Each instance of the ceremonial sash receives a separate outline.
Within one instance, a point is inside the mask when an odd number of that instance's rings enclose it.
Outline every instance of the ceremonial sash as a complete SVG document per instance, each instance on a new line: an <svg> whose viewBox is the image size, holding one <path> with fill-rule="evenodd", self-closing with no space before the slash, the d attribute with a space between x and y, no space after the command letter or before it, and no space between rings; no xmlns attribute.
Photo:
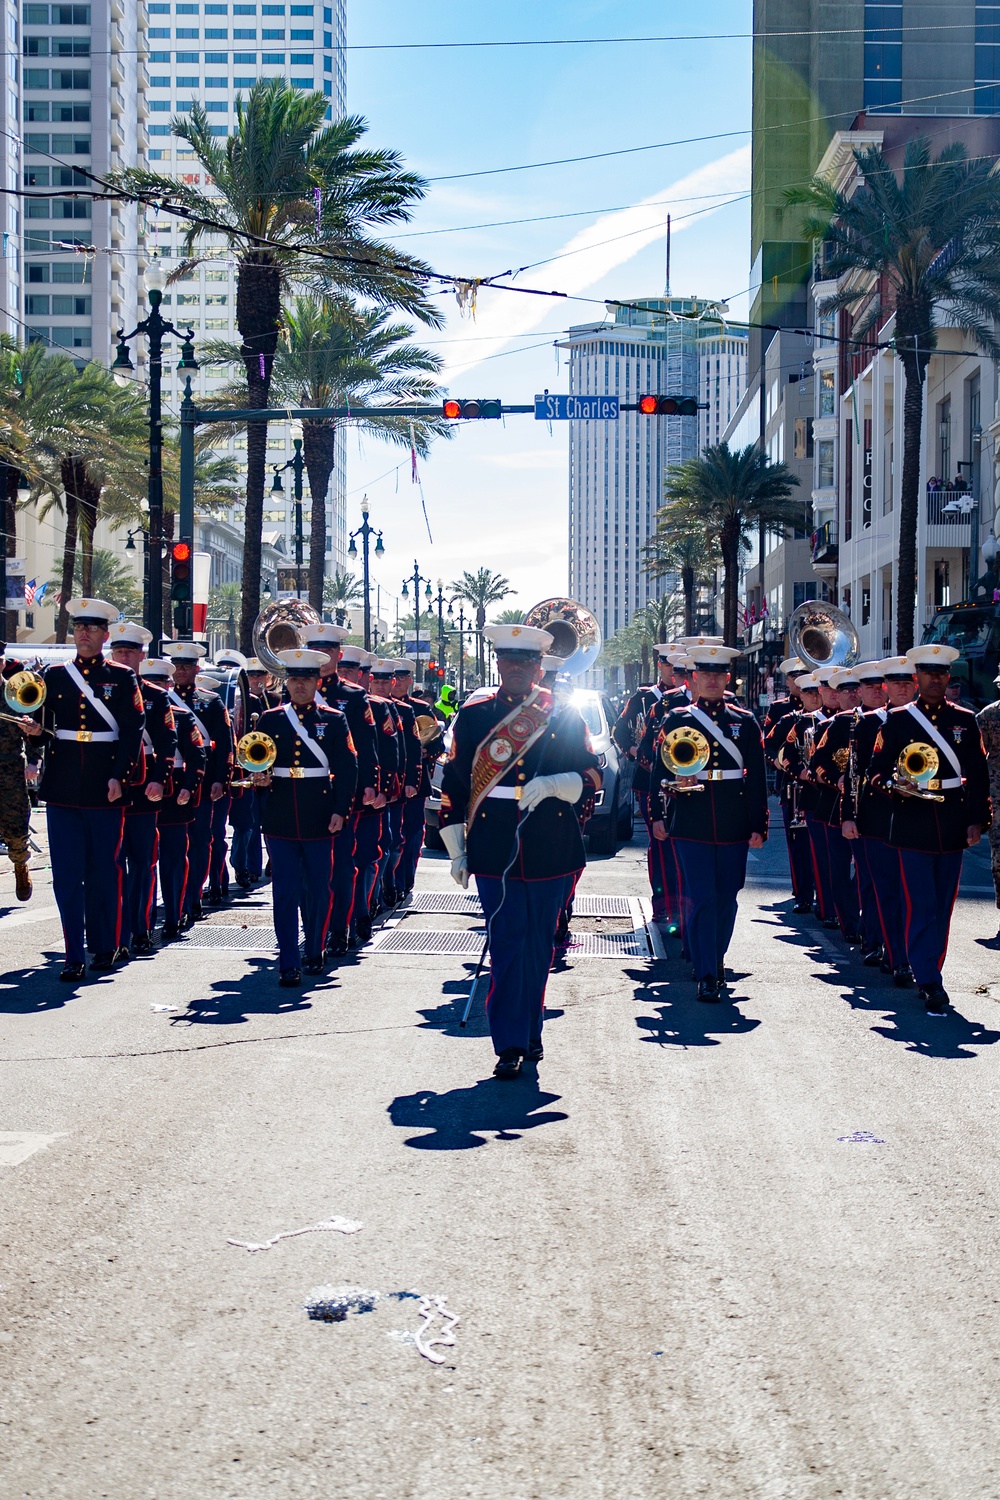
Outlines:
<svg viewBox="0 0 1000 1500"><path fill-rule="evenodd" d="M705 713L692 703L688 711L716 742L730 754L741 771L744 769L744 759L737 745L723 734L717 724Z"/></svg>
<svg viewBox="0 0 1000 1500"><path fill-rule="evenodd" d="M467 822L470 827L480 805L509 769L512 761L525 754L544 732L548 726L552 708L552 696L546 689L537 688L494 727L476 749L472 763L470 798Z"/></svg>
<svg viewBox="0 0 1000 1500"><path fill-rule="evenodd" d="M963 783L961 764L953 748L947 743L933 724L912 702L906 706L907 711L919 724L923 730L945 756L956 773L957 781L952 780L942 781L942 787L954 787Z"/></svg>
<svg viewBox="0 0 1000 1500"><path fill-rule="evenodd" d="M78 689L97 712L108 724L113 732L111 738L117 742L119 735L119 727L116 719L109 709L96 696L73 662L66 662L65 666L67 673Z"/></svg>
<svg viewBox="0 0 1000 1500"><path fill-rule="evenodd" d="M188 704L171 688L168 692L168 697L172 704L181 708L190 714L201 737L204 746L207 750L214 747L211 736L203 722L195 712L192 706Z"/></svg>
<svg viewBox="0 0 1000 1500"><path fill-rule="evenodd" d="M320 763L322 770L329 774L330 770L329 761L323 750L316 740L311 737L290 703L284 705L284 712L297 736L309 749Z"/></svg>

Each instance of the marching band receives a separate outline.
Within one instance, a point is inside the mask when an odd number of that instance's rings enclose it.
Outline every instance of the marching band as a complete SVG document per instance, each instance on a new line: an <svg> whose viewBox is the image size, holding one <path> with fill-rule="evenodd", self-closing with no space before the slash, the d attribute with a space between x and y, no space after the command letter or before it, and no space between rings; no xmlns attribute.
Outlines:
<svg viewBox="0 0 1000 1500"><path fill-rule="evenodd" d="M4 696L13 713L0 715L1 837L14 864L17 899L30 899L27 764L44 761L38 796L45 803L54 892L66 943L61 979L72 983L156 951L157 906L160 944L179 942L228 891L227 830L232 832L231 865L241 889L270 876L280 986L293 987L370 939L374 918L406 900L414 885L433 767L444 756L440 834L461 887L474 875L486 920L491 979L487 1008L498 1078L516 1078L524 1061L541 1060L545 983L585 860L582 831L602 784L601 764L566 686L575 661L595 658L594 621L587 656L566 621L585 614L573 601L546 601L522 624L491 627L500 687L478 691L451 719L414 691L414 662L373 656L301 605L257 658L225 652L206 670L206 647L195 641L164 641L162 657L145 656L152 635L103 601L69 601L75 655L36 674L4 662ZM793 654L780 664L789 691L771 704L762 723L728 691L737 652L715 637L688 637L658 646L657 681L630 696L612 730L622 762L634 761L634 790L648 830L653 920L664 936L677 937L702 1001L717 1003L727 995L726 960L750 853L768 839L768 774L772 775L787 843L793 914L814 914L900 989L916 985L928 1016L946 1015L950 1002L941 977L964 853L991 827L990 769L979 728L993 729L947 693L954 647L928 644L887 660L860 662L838 611L827 609L817 628L790 634ZM243 697L225 699L235 677Z"/></svg>

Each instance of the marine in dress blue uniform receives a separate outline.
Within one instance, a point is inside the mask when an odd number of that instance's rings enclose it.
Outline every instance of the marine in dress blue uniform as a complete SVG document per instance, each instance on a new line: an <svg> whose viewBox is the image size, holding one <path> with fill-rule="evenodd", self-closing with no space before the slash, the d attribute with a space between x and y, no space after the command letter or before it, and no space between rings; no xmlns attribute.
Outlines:
<svg viewBox="0 0 1000 1500"><path fill-rule="evenodd" d="M863 962L873 965L876 944L881 950L879 966L900 989L911 986L914 978L906 960L902 910L902 892L898 853L887 844L891 815L891 799L872 790L866 782L874 746L890 708L902 707L916 695L916 681L912 664L902 657L862 664L854 670L861 681L862 709L852 727L842 804L842 832L854 850L858 871L866 951Z"/></svg>
<svg viewBox="0 0 1000 1500"><path fill-rule="evenodd" d="M61 978L73 982L84 978L87 949L93 956L89 967L96 972L112 969L118 951L122 895L118 853L123 834L124 790L142 760L143 705L136 677L131 670L103 659L101 652L118 609L104 601L78 598L68 601L76 654L74 660L45 669L46 697L39 724L26 726L26 733L38 735L42 726L55 732L48 740L39 796L47 805L47 821L54 894L62 923L67 956Z"/></svg>
<svg viewBox="0 0 1000 1500"><path fill-rule="evenodd" d="M797 716L804 707L798 688L799 679L809 674L808 666L796 658L788 658L779 665L788 685L787 696L779 697L768 707L763 726L765 757L774 768L775 786L782 812L794 901L793 910L799 914L811 911L814 898L813 869L807 830L799 809L796 783L777 758Z"/></svg>
<svg viewBox="0 0 1000 1500"><path fill-rule="evenodd" d="M654 837L671 836L679 867L683 930L698 987L699 1000L717 1002L725 985L724 961L736 921L738 893L745 881L748 848L762 848L768 832L767 785L761 731L752 713L724 697L731 661L740 654L736 649L716 645L686 647L693 661L693 703L670 711L662 720L657 751L674 729L696 730L708 744L709 759L695 777L673 776L666 768L651 780Z"/></svg>
<svg viewBox="0 0 1000 1500"><path fill-rule="evenodd" d="M386 815L389 799L398 795L405 766L405 754L400 723L388 699L371 688L371 669L377 659L376 654L357 647L344 647L341 671L366 692L375 723L376 749L379 771L379 792L373 802L361 806L358 815L355 838L355 878L354 893L348 932L334 934L335 951L346 951L347 947L367 942L372 932L372 911L386 824Z"/></svg>
<svg viewBox="0 0 1000 1500"><path fill-rule="evenodd" d="M578 809L583 804L587 782L594 791L601 785L600 768L581 715L569 705L555 709L551 694L537 687L543 653L553 645L550 632L525 626L494 626L485 632L495 647L501 686L492 697L461 708L453 722L453 738L442 786L441 835L452 861L452 876L464 887L473 873L487 923L491 980L486 1009L500 1078L517 1077L523 1059L541 1061L544 995L560 913L586 860Z"/></svg>
<svg viewBox="0 0 1000 1500"><path fill-rule="evenodd" d="M831 674L830 685L837 693L837 710L828 721L816 743L810 768L816 783L826 793L821 812L824 822L834 911L843 937L849 945L859 945L862 941L860 926L860 895L851 841L845 840L841 830L841 801L849 758L850 735L858 711L860 684L851 668Z"/></svg>
<svg viewBox="0 0 1000 1500"><path fill-rule="evenodd" d="M163 910L162 943L186 940L180 924L188 872L188 846L189 828L198 805L207 761L207 749L192 713L182 702L170 703L175 726L176 746L169 779L158 812L158 865L160 894ZM168 694L174 671L173 662L163 658L145 660L139 669L143 681L153 683Z"/></svg>
<svg viewBox="0 0 1000 1500"><path fill-rule="evenodd" d="M346 627L324 622L303 626L299 633L300 644L307 649L320 652L324 658L318 693L326 704L344 714L356 751L358 762L358 781L355 805L348 813L341 831L334 837L331 882L332 905L329 926L330 933L342 933L349 929L354 899L355 873L354 859L359 808L376 802L379 789L375 726L371 708L363 689L343 678L339 672L343 644L349 632ZM334 946L340 948L339 939Z"/></svg>
<svg viewBox="0 0 1000 1500"><path fill-rule="evenodd" d="M658 682L640 687L627 700L611 732L620 755L635 762L632 786L649 838L647 861L653 920L670 922L674 917L669 896L670 885L665 860L672 859L665 845L652 838L649 811L649 762L645 755L640 759L640 751L652 715L665 696L671 694L678 686L669 656L677 651L673 645L657 646L658 668Z"/></svg>
<svg viewBox="0 0 1000 1500"><path fill-rule="evenodd" d="M216 822L216 804L223 803L221 835L224 839L233 761L232 732L228 712L218 695L197 685L201 659L207 653L204 646L191 640L164 643L163 654L174 663L174 679L170 694L171 704L185 706L193 714L195 725L205 745L207 760L201 795L188 830L188 871L181 924L184 930L203 915L202 895L211 868L213 835L219 831Z"/></svg>
<svg viewBox="0 0 1000 1500"><path fill-rule="evenodd" d="M392 684L397 665L395 658L382 658L375 661L371 669L371 678L375 691L383 694L394 720L403 762L400 778L383 814L383 829L380 858L369 915L377 915L380 910L390 910L397 904L396 871L402 855L404 836L404 808L416 796L421 776L422 761L420 741L416 726L416 714L406 703L397 699L392 692Z"/></svg>
<svg viewBox="0 0 1000 1500"><path fill-rule="evenodd" d="M890 710L875 742L866 781L873 790L892 798L888 843L898 851L903 890L906 955L929 1015L945 1015L951 1003L942 982L953 904L957 896L965 847L974 847L991 821L988 766L974 712L945 700L950 664L960 654L952 646L924 645L905 653L916 669L918 694L913 704ZM939 801L904 795L898 789L897 760L910 744L928 745L938 754L938 773L924 787Z"/></svg>
<svg viewBox="0 0 1000 1500"><path fill-rule="evenodd" d="M834 911L824 813L833 799L833 792L819 786L811 772L811 758L830 716L821 705L819 681L813 673L797 679L803 707L800 712L790 717L790 724L775 761L796 784L795 802L799 815L805 820L817 913L823 925L831 928L839 926Z"/></svg>
<svg viewBox="0 0 1000 1500"><path fill-rule="evenodd" d="M415 795L404 802L402 822L402 852L397 866L395 885L397 898L402 899L412 891L425 832L425 803L430 792L433 769L444 749L445 722L442 714L427 702L412 696L415 663L409 659L397 659L391 690L393 699L408 706L413 712L415 729L420 745L419 773ZM426 723L429 719L435 721L436 730ZM422 725L427 734L421 733Z"/></svg>
<svg viewBox="0 0 1000 1500"><path fill-rule="evenodd" d="M263 870L260 818L260 798L256 789L250 784L240 788L233 784L231 790L230 825L232 829L231 860L237 885L248 891L260 878ZM250 696L249 701L249 727L253 729L266 706L260 695L265 683L267 674L263 664L256 658L249 658L246 665Z"/></svg>
<svg viewBox="0 0 1000 1500"><path fill-rule="evenodd" d="M289 703L263 713L257 729L270 737L278 751L272 769L257 781L271 787L262 822L271 860L274 922L279 951L279 983L288 988L301 983L301 968L316 975L322 971L325 938L332 902L330 883L334 836L341 830L352 809L357 786L358 760L344 713L329 707L317 694L324 654L303 648L275 653L285 670ZM303 919L305 959L299 967L299 911Z"/></svg>
<svg viewBox="0 0 1000 1500"><path fill-rule="evenodd" d="M153 953L152 932L158 850L158 813L172 770L177 744L175 723L165 686L158 686L142 675L143 650L153 638L151 632L135 622L122 621L113 623L110 633L111 659L134 672L139 680L145 718L143 731L144 773L142 780L132 780L125 789L125 818L119 857L123 889L119 957Z"/></svg>

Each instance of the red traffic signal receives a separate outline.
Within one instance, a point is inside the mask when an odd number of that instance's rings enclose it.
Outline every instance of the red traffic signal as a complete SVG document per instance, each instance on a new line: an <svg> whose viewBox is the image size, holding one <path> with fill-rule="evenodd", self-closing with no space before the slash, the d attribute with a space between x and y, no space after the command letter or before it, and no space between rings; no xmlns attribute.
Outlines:
<svg viewBox="0 0 1000 1500"><path fill-rule="evenodd" d="M185 541L179 541L174 544L172 548L172 557L175 564L189 562L191 555L191 548L189 543Z"/></svg>
<svg viewBox="0 0 1000 1500"><path fill-rule="evenodd" d="M171 548L171 598L174 602L183 603L189 602L192 596L191 587L192 547L187 540L181 540L174 543Z"/></svg>
<svg viewBox="0 0 1000 1500"><path fill-rule="evenodd" d="M649 415L676 415L689 416L696 415L699 406L696 397L679 397L648 394L640 397L637 404L639 412Z"/></svg>
<svg viewBox="0 0 1000 1500"><path fill-rule="evenodd" d="M502 402L498 399L469 399L447 398L442 405L442 415L450 420L499 419L502 415Z"/></svg>

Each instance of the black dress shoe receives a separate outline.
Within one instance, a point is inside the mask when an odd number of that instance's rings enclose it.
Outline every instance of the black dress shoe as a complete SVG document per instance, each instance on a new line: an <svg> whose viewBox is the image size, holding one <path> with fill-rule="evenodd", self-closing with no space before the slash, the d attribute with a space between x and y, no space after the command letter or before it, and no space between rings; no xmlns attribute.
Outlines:
<svg viewBox="0 0 1000 1500"><path fill-rule="evenodd" d="M325 950L328 955L333 958L344 956L348 951L348 933L344 928L329 932Z"/></svg>
<svg viewBox="0 0 1000 1500"><path fill-rule="evenodd" d="M146 933L139 936L133 941L132 948L132 952L133 956L149 956L155 952L155 948L152 940L150 934Z"/></svg>
<svg viewBox="0 0 1000 1500"><path fill-rule="evenodd" d="M245 870L236 872L236 882L240 889L245 891L251 888L253 881L249 872Z"/></svg>
<svg viewBox="0 0 1000 1500"><path fill-rule="evenodd" d="M383 884L382 897L383 906L388 910L393 909L397 904L399 897L394 887L395 886Z"/></svg>
<svg viewBox="0 0 1000 1500"><path fill-rule="evenodd" d="M193 916L186 912L181 915L176 929L181 933L186 933L193 927Z"/></svg>
<svg viewBox="0 0 1000 1500"><path fill-rule="evenodd" d="M881 947L875 947L865 952L862 957L862 962L864 966L873 967L880 967L882 963L882 952Z"/></svg>
<svg viewBox="0 0 1000 1500"><path fill-rule="evenodd" d="M114 964L126 963L131 957L131 952L129 947L122 945L115 950L114 957Z"/></svg>
<svg viewBox="0 0 1000 1500"><path fill-rule="evenodd" d="M813 908L811 901L793 904L792 911L797 914L808 914L812 912Z"/></svg>
<svg viewBox="0 0 1000 1500"><path fill-rule="evenodd" d="M86 972L86 965L83 963L67 963L60 972L59 979L64 982L80 982L85 978Z"/></svg>
<svg viewBox="0 0 1000 1500"><path fill-rule="evenodd" d="M914 982L914 978L911 970L908 965L900 965L892 971L893 981L894 986L900 988L909 988L913 986Z"/></svg>
<svg viewBox="0 0 1000 1500"><path fill-rule="evenodd" d="M500 1054L493 1070L494 1076L500 1079L512 1079L517 1077L521 1072L522 1054L518 1048L507 1048Z"/></svg>
<svg viewBox="0 0 1000 1500"><path fill-rule="evenodd" d="M860 933L854 932L844 933L844 940L850 946L855 947L859 947L863 945L863 937Z"/></svg>
<svg viewBox="0 0 1000 1500"><path fill-rule="evenodd" d="M250 871L247 877L251 885L258 883L263 879L262 872L258 870L259 871Z"/></svg>
<svg viewBox="0 0 1000 1500"><path fill-rule="evenodd" d="M541 1039L534 1039L529 1042L529 1046L524 1059L529 1062L536 1063L542 1061L544 1057L543 1045Z"/></svg>
<svg viewBox="0 0 1000 1500"><path fill-rule="evenodd" d="M720 1000L719 982L715 976L703 978L698 982L697 995L697 1001L716 1003Z"/></svg>
<svg viewBox="0 0 1000 1500"><path fill-rule="evenodd" d="M947 1014L950 1007L950 1000L948 994L941 985L936 984L921 987L920 992L921 997L924 1001L925 1011L928 1015L943 1016Z"/></svg>
<svg viewBox="0 0 1000 1500"><path fill-rule="evenodd" d="M301 982L301 972L299 968L291 968L280 971L279 984L282 987L298 987Z"/></svg>
<svg viewBox="0 0 1000 1500"><path fill-rule="evenodd" d="M892 975L894 971L887 955L883 952L879 965L880 972L887 976Z"/></svg>
<svg viewBox="0 0 1000 1500"><path fill-rule="evenodd" d="M563 912L560 916L555 933L554 944L557 948L564 946L568 943L570 935L570 929L568 920Z"/></svg>
<svg viewBox="0 0 1000 1500"><path fill-rule="evenodd" d="M821 926L828 930L839 930L839 922L834 918L821 919Z"/></svg>
<svg viewBox="0 0 1000 1500"><path fill-rule="evenodd" d="M188 941L186 933L182 928L182 924L164 924L161 931L161 942L164 944L180 941Z"/></svg>
<svg viewBox="0 0 1000 1500"><path fill-rule="evenodd" d="M357 939L359 944L369 942L372 932L372 918L359 915L356 921Z"/></svg>
<svg viewBox="0 0 1000 1500"><path fill-rule="evenodd" d="M307 974L314 975L322 973L324 968L324 964L323 955L317 956L308 956L304 958L302 966L303 972Z"/></svg>
<svg viewBox="0 0 1000 1500"><path fill-rule="evenodd" d="M725 990L727 986L726 972L724 962L718 966L717 975L717 980L720 990Z"/></svg>
<svg viewBox="0 0 1000 1500"><path fill-rule="evenodd" d="M114 966L117 955L117 950L96 954L90 961L90 968L92 972L97 972L110 971Z"/></svg>
<svg viewBox="0 0 1000 1500"><path fill-rule="evenodd" d="M208 891L204 899L204 904L209 906L216 907L223 904L223 893L220 886L211 886Z"/></svg>

